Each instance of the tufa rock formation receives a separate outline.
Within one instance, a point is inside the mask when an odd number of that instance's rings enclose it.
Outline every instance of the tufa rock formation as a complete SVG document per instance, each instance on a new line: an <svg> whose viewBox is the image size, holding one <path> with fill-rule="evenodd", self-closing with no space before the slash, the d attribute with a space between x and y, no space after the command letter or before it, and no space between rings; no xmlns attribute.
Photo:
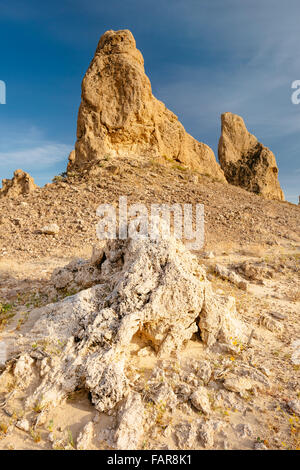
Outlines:
<svg viewBox="0 0 300 470"><path fill-rule="evenodd" d="M135 423L142 420L142 412L136 411L138 420L132 419L132 408L141 409L141 397L134 393L127 372L131 359L130 344L138 337L142 348L146 346L159 357L167 357L181 348L183 344L199 331L204 345L213 346L216 342L231 344L232 338L245 342L248 336L247 327L239 318L235 308L235 298L219 296L213 292L204 270L198 263L197 258L188 251L182 243L171 237L165 240L137 239L106 241L90 263L90 279L96 282L93 286L61 301L32 311L27 334L19 339L15 352L22 351L16 362L10 361L7 370L0 377L0 383L5 379L5 375L12 372L15 378L15 387L24 389L31 385L30 392L27 396L26 408L31 409L37 403L44 409L56 406L72 392L80 388L87 390L96 409L101 412L108 412L121 403L119 428L115 436L115 444L119 449L136 447L141 436L134 431ZM169 391L168 384L159 382L162 387L153 389L153 400L158 402L167 394L169 401L176 396ZM209 379L212 370L203 364L198 371ZM70 280L70 274L75 266L66 268L67 272L63 285ZM88 273L87 265L79 261L78 269ZM60 284L64 276L59 270L55 274ZM126 430L130 424L133 432ZM94 270L98 269L98 279ZM33 342L37 346L32 349Z"/></svg>
<svg viewBox="0 0 300 470"><path fill-rule="evenodd" d="M82 98L79 110L75 151L71 152L69 159L68 171L92 166L103 157L109 154L113 155L134 154L143 157L158 157L176 161L204 174L208 174L224 182L226 181L222 171L215 158L213 151L206 145L196 140L186 133L184 128L176 116L152 95L151 84L145 73L143 56L136 46L135 40L131 32L127 30L121 31L108 31L101 37L96 52L82 83Z"/></svg>
<svg viewBox="0 0 300 470"><path fill-rule="evenodd" d="M20 195L28 194L34 191L37 187L34 182L34 179L27 173L20 169L17 169L14 173L13 179L2 179L2 187L0 190L0 197L5 196L14 198Z"/></svg>
<svg viewBox="0 0 300 470"><path fill-rule="evenodd" d="M284 200L284 195L278 180L278 170L274 154L269 149L259 142L255 136L249 133L242 118L229 112L227 112L221 115L221 135L218 148L218 154L220 163L226 178L229 183L243 188L251 192L259 194L268 199Z"/></svg>

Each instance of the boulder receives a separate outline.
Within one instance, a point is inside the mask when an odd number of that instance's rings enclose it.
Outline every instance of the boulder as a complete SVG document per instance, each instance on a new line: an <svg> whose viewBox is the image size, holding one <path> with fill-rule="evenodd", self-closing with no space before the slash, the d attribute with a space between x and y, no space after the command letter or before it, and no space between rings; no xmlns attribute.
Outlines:
<svg viewBox="0 0 300 470"><path fill-rule="evenodd" d="M284 195L278 180L278 169L275 157L271 150L258 141L256 137L250 133L248 131L243 120L240 116L227 112L221 115L221 136L219 141L218 152L219 160L223 171L228 182L233 185L241 187L249 191L263 196L268 199L284 200Z"/></svg>
<svg viewBox="0 0 300 470"><path fill-rule="evenodd" d="M33 192L37 187L34 182L34 179L27 173L20 169L19 169L14 172L14 175L12 179L2 179L2 187L0 190L0 197L6 196L13 198L17 197L21 195L25 195Z"/></svg>
<svg viewBox="0 0 300 470"><path fill-rule="evenodd" d="M77 141L75 147L75 152L71 152L68 167L68 172L94 166L102 159L106 159L110 156L136 155L140 158L146 157L179 162L190 168L225 182L225 178L211 148L196 140L187 133L177 117L152 95L151 84L145 73L143 56L136 46L135 39L129 30L114 31L110 30L101 37L94 57L87 71L82 83L82 94L78 117L77 132Z"/></svg>

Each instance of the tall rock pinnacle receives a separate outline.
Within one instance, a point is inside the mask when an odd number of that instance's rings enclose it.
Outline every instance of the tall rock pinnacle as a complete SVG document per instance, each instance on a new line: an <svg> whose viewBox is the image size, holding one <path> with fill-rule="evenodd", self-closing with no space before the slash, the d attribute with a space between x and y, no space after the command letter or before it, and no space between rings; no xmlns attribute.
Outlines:
<svg viewBox="0 0 300 470"><path fill-rule="evenodd" d="M247 190L261 195L268 199L284 200L284 195L278 180L278 170L274 154L269 149L259 142L255 136L249 133L242 118L229 112L227 112L221 115L221 136L219 141L218 152L219 160L227 181L231 184L242 187Z"/></svg>
<svg viewBox="0 0 300 470"><path fill-rule="evenodd" d="M162 157L183 163L190 168L212 176L224 182L225 178L210 147L196 140L186 133L184 128L176 116L152 95L151 84L145 73L143 56L136 46L135 40L131 32L127 30L120 31L108 31L101 37L94 57L87 71L82 83L82 98L78 116L77 133L77 140L75 149L70 156L68 170L84 168L92 165L108 154L120 155L131 154L142 157Z"/></svg>

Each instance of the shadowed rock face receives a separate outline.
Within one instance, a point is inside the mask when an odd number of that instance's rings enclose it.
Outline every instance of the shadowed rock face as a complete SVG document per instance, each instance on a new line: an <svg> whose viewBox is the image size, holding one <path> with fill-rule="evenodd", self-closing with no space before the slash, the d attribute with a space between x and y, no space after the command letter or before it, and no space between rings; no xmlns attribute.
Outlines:
<svg viewBox="0 0 300 470"><path fill-rule="evenodd" d="M161 157L183 163L190 168L212 176L224 182L226 181L222 171L215 158L213 151L206 145L195 140L187 133L177 117L152 95L151 84L145 73L143 56L136 46L135 39L129 30L121 31L108 31L101 37L96 52L82 83L82 98L78 116L76 151L71 153L69 160L68 171L91 166L108 154L113 155L132 154L152 158Z"/></svg>
<svg viewBox="0 0 300 470"><path fill-rule="evenodd" d="M242 118L239 116L228 112L221 115L221 135L218 150L219 160L227 181L231 184L242 187L247 190L263 196L268 199L284 200L284 195L278 180L278 171L275 156L269 149L259 142L255 136L249 133Z"/></svg>
<svg viewBox="0 0 300 470"><path fill-rule="evenodd" d="M28 194L34 191L37 187L34 182L34 179L27 173L20 169L19 169L14 172L14 175L12 179L2 179L2 188L0 191L0 197L6 196L11 197L16 197L24 194Z"/></svg>

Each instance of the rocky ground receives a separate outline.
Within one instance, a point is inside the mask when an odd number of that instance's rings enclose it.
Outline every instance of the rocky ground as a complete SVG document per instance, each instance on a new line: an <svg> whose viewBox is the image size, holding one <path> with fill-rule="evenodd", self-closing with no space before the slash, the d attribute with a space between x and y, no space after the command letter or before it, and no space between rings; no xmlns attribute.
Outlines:
<svg viewBox="0 0 300 470"><path fill-rule="evenodd" d="M71 175L26 196L0 199L0 329L0 346L6 345L10 360L0 378L0 448L33 449L79 449L132 448L155 449L299 449L300 391L300 263L299 207L286 202L269 201L241 189L214 181L175 163L153 161L141 162L131 157L118 161L106 156L92 175ZM74 353L66 350L67 344L39 342L36 323L44 314L55 322L55 317L43 307L54 302L57 313L61 307L58 302L99 283L96 272L82 262L60 272L57 268L61 268L77 257L88 259L97 240L95 232L96 208L100 203L118 201L119 195L127 195L129 204L133 202L201 203L205 205L206 240L203 249L195 254L212 289L211 301L220 298L235 298L237 318L247 332L240 337L225 335L209 345L201 317L205 308L202 303L199 328L184 341L182 347L160 355L156 333L142 330L132 335L126 349L126 360L122 370L128 384L124 397L110 409L96 403L94 385L74 386L70 375L64 377L73 384L58 401L56 394L46 400L42 392L36 401L29 402L44 381L49 379L49 359L55 366ZM56 223L60 232L49 234L42 228ZM136 423L145 422L141 433L136 433ZM89 340L84 337L75 340L80 344ZM88 273L83 284L81 272Z"/></svg>
<svg viewBox="0 0 300 470"><path fill-rule="evenodd" d="M18 262L27 259L35 260L50 257L86 256L92 245L97 242L95 227L98 220L96 209L98 205L107 202L117 204L121 195L128 196L128 204L139 202L149 205L153 203L202 203L205 207L205 249L220 253L225 250L234 251L244 249L256 253L273 247L294 248L299 242L299 207L287 202L270 201L237 187L221 183L189 169L181 164L160 159L144 160L129 155L120 159L106 156L93 168L92 173L80 174L73 173L67 178L57 177L57 182L38 189L32 193L14 198L0 198L0 255L2 260L13 260ZM41 231L44 227L53 223L59 225L60 233L47 236Z"/></svg>

